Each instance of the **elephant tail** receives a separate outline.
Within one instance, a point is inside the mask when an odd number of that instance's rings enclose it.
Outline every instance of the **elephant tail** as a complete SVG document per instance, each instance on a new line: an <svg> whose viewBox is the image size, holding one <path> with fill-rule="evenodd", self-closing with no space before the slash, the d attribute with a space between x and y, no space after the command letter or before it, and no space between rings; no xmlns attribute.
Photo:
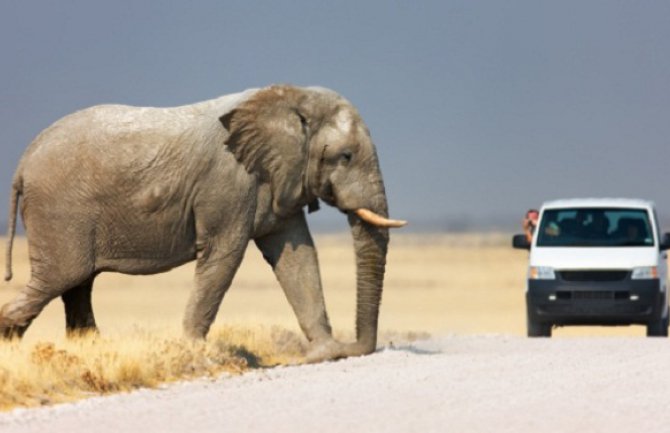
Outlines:
<svg viewBox="0 0 670 433"><path fill-rule="evenodd" d="M8 228L6 256L6 266L5 281L8 281L12 279L12 251L14 236L15 238L16 226L17 212L19 197L22 193L21 179L19 177L14 180L12 187Z"/></svg>

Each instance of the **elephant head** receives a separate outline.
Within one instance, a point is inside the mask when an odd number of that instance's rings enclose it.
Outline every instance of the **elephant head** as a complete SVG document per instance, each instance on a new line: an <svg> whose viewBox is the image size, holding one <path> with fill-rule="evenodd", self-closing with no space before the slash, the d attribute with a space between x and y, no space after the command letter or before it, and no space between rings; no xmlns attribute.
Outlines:
<svg viewBox="0 0 670 433"><path fill-rule="evenodd" d="M256 173L261 182L269 182L272 192L272 206L274 213L280 216L289 216L308 204L313 211L319 199L347 214L354 241L357 270L357 314L356 319L357 341L346 349L346 355L366 354L375 351L378 319L389 238L388 228L402 226L406 222L388 219L387 200L376 151L367 128L354 106L335 92L321 88L300 88L282 85L261 89L219 119L230 134L227 143L230 149L250 173Z"/></svg>

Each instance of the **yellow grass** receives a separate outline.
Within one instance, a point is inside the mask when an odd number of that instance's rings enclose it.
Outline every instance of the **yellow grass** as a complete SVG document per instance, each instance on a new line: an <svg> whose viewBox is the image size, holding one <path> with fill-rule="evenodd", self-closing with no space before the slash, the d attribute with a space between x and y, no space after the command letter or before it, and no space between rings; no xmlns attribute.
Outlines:
<svg viewBox="0 0 670 433"><path fill-rule="evenodd" d="M217 375L225 372L236 374L249 368L266 366L299 361L303 354L302 342L297 334L277 329L258 328L252 331L227 327L214 330L206 343L191 343L175 336L137 331L124 335L114 335L107 337L92 335L75 339L27 344L15 342L2 344L0 351L0 410L18 406L32 406L60 402L92 395L131 390L140 387L152 387L167 382L195 377Z"/></svg>
<svg viewBox="0 0 670 433"><path fill-rule="evenodd" d="M42 404L94 394L120 391L198 376L241 371L251 367L300 362L304 353L304 341L293 313L270 269L252 244L224 302L206 344L190 345L180 339L182 314L193 282L193 263L166 273L152 276L101 275L96 281L93 294L93 305L102 336L68 340L64 338L64 312L60 300L54 300L34 322L20 343L0 343L0 408ZM525 335L524 288L527 253L511 249L509 235L451 235L421 236L395 235L391 244L380 321L381 343L426 335L484 333ZM351 241L347 235L317 235L316 240L329 315L336 334L341 339L352 340L354 332L355 288L355 268ZM0 304L4 304L27 282L29 274L26 241L18 238L14 250L14 280L0 286ZM618 328L561 328L554 333L558 336L583 335L645 335L642 327Z"/></svg>

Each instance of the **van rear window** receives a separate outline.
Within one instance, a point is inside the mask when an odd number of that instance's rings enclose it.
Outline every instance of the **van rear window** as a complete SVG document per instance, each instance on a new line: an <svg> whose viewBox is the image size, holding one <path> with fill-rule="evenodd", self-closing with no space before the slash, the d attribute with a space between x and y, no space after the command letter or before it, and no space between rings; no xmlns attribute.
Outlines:
<svg viewBox="0 0 670 433"><path fill-rule="evenodd" d="M538 234L537 245L547 247L620 247L624 246L637 247L646 247L654 245L653 231L647 211L643 209L607 208L569 208L567 209L545 209L542 215Z"/></svg>

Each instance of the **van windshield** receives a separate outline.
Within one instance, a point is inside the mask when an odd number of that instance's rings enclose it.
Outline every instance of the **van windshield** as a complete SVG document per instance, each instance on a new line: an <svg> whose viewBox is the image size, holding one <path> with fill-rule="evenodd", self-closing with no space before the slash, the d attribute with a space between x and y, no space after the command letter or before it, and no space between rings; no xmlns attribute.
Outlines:
<svg viewBox="0 0 670 433"><path fill-rule="evenodd" d="M537 246L552 247L648 247L654 245L653 232L648 213L645 209L607 208L568 208L566 209L545 209L542 215L537 240Z"/></svg>

